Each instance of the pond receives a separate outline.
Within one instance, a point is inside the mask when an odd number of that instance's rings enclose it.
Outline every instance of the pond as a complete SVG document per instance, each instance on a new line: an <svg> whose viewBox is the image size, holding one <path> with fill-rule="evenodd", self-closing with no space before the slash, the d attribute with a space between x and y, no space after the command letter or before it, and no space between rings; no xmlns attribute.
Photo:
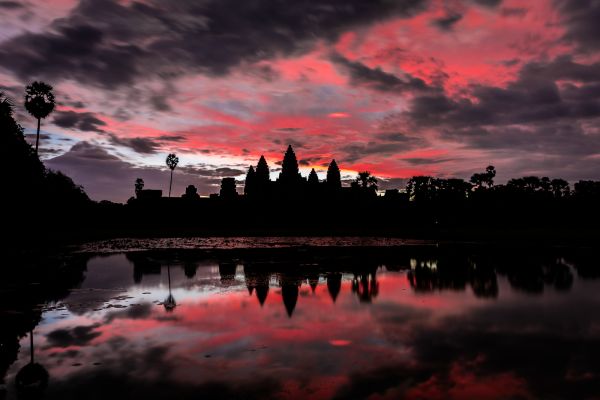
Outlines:
<svg viewBox="0 0 600 400"><path fill-rule="evenodd" d="M594 249L570 248L529 248L448 244L442 245L390 240L262 241L233 246L213 241L179 242L144 241L91 244L46 262L58 268L47 278L32 276L29 283L3 284L1 371L4 397L79 398L105 398L112 396L135 398L397 398L420 399L594 398L600 391L600 271Z"/></svg>

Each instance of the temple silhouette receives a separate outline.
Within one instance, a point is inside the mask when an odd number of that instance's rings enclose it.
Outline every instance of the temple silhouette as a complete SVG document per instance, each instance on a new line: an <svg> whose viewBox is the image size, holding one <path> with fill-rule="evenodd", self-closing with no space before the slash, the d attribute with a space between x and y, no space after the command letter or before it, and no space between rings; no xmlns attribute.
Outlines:
<svg viewBox="0 0 600 400"><path fill-rule="evenodd" d="M209 199L230 201L245 199L249 201L265 201L271 199L280 201L295 202L311 199L315 200L353 198L359 195L363 197L373 197L377 196L376 185L361 187L354 182L351 186L343 187L340 170L335 159L332 159L328 166L325 180L321 181L313 167L307 177L301 175L297 158L292 146L289 145L284 155L281 165L281 170L276 180L271 180L271 170L264 156L260 157L256 166L249 166L244 182L243 193L238 193L235 178L231 177L222 178L219 193L210 194ZM167 200L163 195L162 190L148 189L135 190L137 203L167 201L172 203L182 199L188 201L199 201L206 200L197 195L197 190L193 185L189 185L181 197ZM398 190L390 190L385 193L389 196L398 195ZM129 202L135 204L133 199Z"/></svg>

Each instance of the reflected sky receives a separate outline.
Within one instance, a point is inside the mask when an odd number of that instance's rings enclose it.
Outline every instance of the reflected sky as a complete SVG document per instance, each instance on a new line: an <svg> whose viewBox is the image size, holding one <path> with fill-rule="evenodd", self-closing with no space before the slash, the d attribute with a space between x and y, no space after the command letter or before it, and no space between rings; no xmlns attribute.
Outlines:
<svg viewBox="0 0 600 400"><path fill-rule="evenodd" d="M547 257L513 260L513 268L506 263L511 257L452 255L442 257L425 253L398 258L398 262L360 267L342 257L307 263L234 257L221 259L135 252L90 257L81 283L64 299L43 305L41 320L34 330L35 361L45 367L50 376L45 398L101 398L116 394L153 398L221 397L226 398L401 398L415 399L594 398L600 391L600 319L598 315L600 280L590 279L576 262L562 257ZM20 353L5 377L8 398L16 397L15 376L30 360L29 336L20 339Z"/></svg>

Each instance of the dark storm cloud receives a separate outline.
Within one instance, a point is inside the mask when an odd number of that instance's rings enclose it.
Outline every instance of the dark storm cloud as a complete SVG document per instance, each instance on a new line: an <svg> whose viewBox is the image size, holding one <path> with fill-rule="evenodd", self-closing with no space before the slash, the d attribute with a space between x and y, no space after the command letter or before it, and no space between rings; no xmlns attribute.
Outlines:
<svg viewBox="0 0 600 400"><path fill-rule="evenodd" d="M564 155L579 156L590 155L600 152L600 135L587 135L579 124L565 123L552 123L533 127L512 127L463 130L459 132L447 133L447 137L455 137L465 141L469 147L489 150L505 148L523 151L543 153L549 155Z"/></svg>
<svg viewBox="0 0 600 400"><path fill-rule="evenodd" d="M453 13L455 14L450 14L445 17L436 19L432 21L433 25L437 26L439 28L444 31L448 31L452 29L456 23L457 23L461 20L463 16L462 15L458 13Z"/></svg>
<svg viewBox="0 0 600 400"><path fill-rule="evenodd" d="M382 156L405 152L426 145L426 141L421 138L406 135L399 133L392 133L390 134L382 134L374 135L373 140L366 142L354 142L341 146L340 149L342 155L339 159L344 162L352 163L371 155L378 155Z"/></svg>
<svg viewBox="0 0 600 400"><path fill-rule="evenodd" d="M183 142L187 139L180 135L163 135L155 137L143 137L123 138L113 134L108 134L109 142L114 145L126 147L140 154L154 154L161 150L163 142L167 142L178 143Z"/></svg>
<svg viewBox="0 0 600 400"><path fill-rule="evenodd" d="M29 32L8 40L0 46L0 65L26 80L36 76L54 80L71 78L83 83L110 88L131 83L137 79L152 77L168 78L192 70L214 75L227 74L230 69L243 63L251 63L277 56L302 53L310 49L317 39L333 41L344 31L390 17L409 17L425 8L426 0L389 1L385 0L325 0L306 2L255 0L240 2L236 0L210 0L199 2L190 0L167 3L153 0L142 3L121 4L115 0L81 0L66 18L56 19L45 33Z"/></svg>
<svg viewBox="0 0 600 400"><path fill-rule="evenodd" d="M93 113L87 112L61 111L57 111L54 116L53 123L58 126L64 128L71 128L83 131L87 131L104 132L99 126L106 126L105 122L97 118Z"/></svg>
<svg viewBox="0 0 600 400"><path fill-rule="evenodd" d="M22 3L14 1L0 1L0 9L16 10L17 9L24 9L25 7Z"/></svg>
<svg viewBox="0 0 600 400"><path fill-rule="evenodd" d="M502 0L472 0L474 3L480 5L491 8L494 8L498 6L502 3Z"/></svg>
<svg viewBox="0 0 600 400"><path fill-rule="evenodd" d="M37 135L36 133L31 133L33 134L26 134L24 135L27 141L33 141L36 139ZM41 141L42 140L48 140L52 138L51 135L40 133L39 137Z"/></svg>
<svg viewBox="0 0 600 400"><path fill-rule="evenodd" d="M576 44L582 52L586 52L600 48L600 42L598 39L600 36L600 24L597 22L600 21L600 2L593 0L554 0L554 4L558 8L564 24L567 30L564 39L568 42Z"/></svg>
<svg viewBox="0 0 600 400"><path fill-rule="evenodd" d="M71 177L77 184L83 185L89 196L95 200L107 200L123 202L133 195L133 184L136 178L142 178L145 182L147 188L168 190L169 176L168 172L156 167L138 167L111 154L102 146L86 142L78 142L67 152L57 157L44 161L47 167L64 173ZM201 176L192 171L186 171L183 165L175 171L173 182L173 192L176 197L184 192L186 186L191 184L196 186L200 194L204 195L218 191L220 179L216 177Z"/></svg>
<svg viewBox="0 0 600 400"><path fill-rule="evenodd" d="M180 168L187 173L205 177L217 177L217 178L238 176L246 173L245 170L227 167L221 167L202 165L197 165L193 166L188 166Z"/></svg>
<svg viewBox="0 0 600 400"><path fill-rule="evenodd" d="M600 153L600 132L596 127L600 118L600 63L585 64L574 62L571 57L566 56L545 62L533 62L523 65L516 80L503 87L480 85L471 85L469 97L453 98L441 93L420 95L414 98L405 116L407 123L417 129L427 127L437 130L442 139L461 143L467 148L487 151L491 160L497 157L515 160L503 171L521 174L525 171L561 176L568 179L584 176L596 176L599 170L596 156ZM527 162L519 164L518 159L526 156Z"/></svg>
<svg viewBox="0 0 600 400"><path fill-rule="evenodd" d="M142 303L144 304L133 305L124 310L117 311L106 314L105 323L110 323L116 319L148 319L152 313L152 309L153 305L149 303Z"/></svg>
<svg viewBox="0 0 600 400"><path fill-rule="evenodd" d="M129 148L134 151L141 154L154 154L160 149L160 145L156 141L151 138L140 137L128 138L122 138L112 134L109 134L109 142L112 144L121 146Z"/></svg>
<svg viewBox="0 0 600 400"><path fill-rule="evenodd" d="M46 337L50 347L85 346L102 333L93 331L101 325L97 324L88 326L78 326L71 329L60 329L50 332Z"/></svg>
<svg viewBox="0 0 600 400"><path fill-rule="evenodd" d="M155 139L159 141L172 142L177 142L177 143L186 141L188 139L184 136L178 135L162 135L155 138Z"/></svg>
<svg viewBox="0 0 600 400"><path fill-rule="evenodd" d="M597 82L600 78L600 63L587 65L574 63L569 57L563 57L547 63L536 62L525 65L522 69L517 80L508 84L505 88L492 86L476 85L471 86L473 100L467 98L453 99L441 93L419 96L413 100L409 114L411 119L421 125L446 125L454 128L471 127L479 125L503 125L537 123L567 119L595 118L600 116L600 99ZM567 85L562 91L556 81L559 80L571 80L579 82L579 85Z"/></svg>
<svg viewBox="0 0 600 400"><path fill-rule="evenodd" d="M364 85L373 89L386 92L421 91L429 89L428 85L421 78L416 78L408 74L404 74L402 78L390 73L383 71L380 67L371 68L360 62L356 61L351 61L339 54L335 53L330 56L331 61L337 65L349 75L351 84L360 86Z"/></svg>
<svg viewBox="0 0 600 400"><path fill-rule="evenodd" d="M451 161L455 160L451 158L443 158L439 159L431 158L404 158L403 161L405 161L410 164L415 165L420 165L437 164Z"/></svg>

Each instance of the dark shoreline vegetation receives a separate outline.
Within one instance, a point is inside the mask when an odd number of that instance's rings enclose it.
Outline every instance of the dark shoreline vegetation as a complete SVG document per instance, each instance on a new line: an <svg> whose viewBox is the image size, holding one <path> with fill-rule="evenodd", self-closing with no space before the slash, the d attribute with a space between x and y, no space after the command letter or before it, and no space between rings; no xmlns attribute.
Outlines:
<svg viewBox="0 0 600 400"><path fill-rule="evenodd" d="M270 181L267 161L262 157L257 166L249 168L243 195L237 195L234 178L224 178L220 193L201 199L191 185L181 197L162 197L162 191L144 190L142 180L135 181L135 195L125 204L90 200L83 188L61 173L46 169L33 148L25 141L22 127L14 120L11 101L2 96L0 102L1 152L9 167L3 169L2 179L10 194L5 197L5 218L15 222L5 224L6 239L3 245L10 249L52 248L58 244L117 237L220 236L374 236L457 241L523 241L558 243L592 243L597 241L600 221L600 181L578 181L572 191L565 180L533 177L512 179L505 185L494 185L495 169L491 165L482 173L474 174L469 181L418 176L410 179L405 191L387 190L384 196L377 196L377 179L366 171L360 173L350 187L342 187L339 169L335 161L330 164L326 181L320 182L313 170L307 179L300 175L295 154L290 145L285 155L279 180ZM171 180L179 159L171 153L169 165Z"/></svg>

